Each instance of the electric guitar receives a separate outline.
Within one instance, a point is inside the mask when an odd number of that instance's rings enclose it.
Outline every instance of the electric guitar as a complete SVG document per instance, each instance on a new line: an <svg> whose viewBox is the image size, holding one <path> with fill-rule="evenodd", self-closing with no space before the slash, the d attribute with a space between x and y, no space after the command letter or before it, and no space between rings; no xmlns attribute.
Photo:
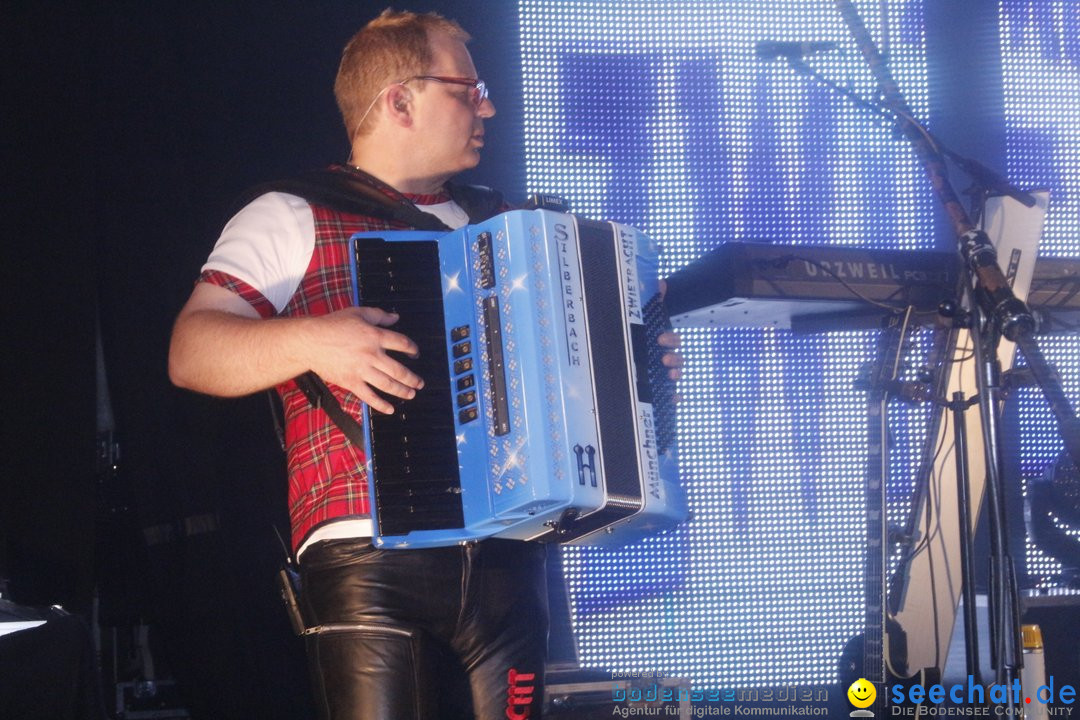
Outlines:
<svg viewBox="0 0 1080 720"><path fill-rule="evenodd" d="M912 307L904 313L889 315L878 338L877 357L862 382L868 391L867 407L869 430L866 482L866 550L864 566L865 616L864 632L847 642L841 657L839 676L843 693L860 677L873 685L876 693L873 703L864 710L856 710L851 716L886 717L888 695L890 687L918 682L925 686L939 682L937 669L924 669L907 677L906 644L902 629L888 614L886 575L889 551L886 511L885 482L888 476L888 447L887 406L898 378L905 346L912 324ZM922 705L916 708L915 718L923 715Z"/></svg>

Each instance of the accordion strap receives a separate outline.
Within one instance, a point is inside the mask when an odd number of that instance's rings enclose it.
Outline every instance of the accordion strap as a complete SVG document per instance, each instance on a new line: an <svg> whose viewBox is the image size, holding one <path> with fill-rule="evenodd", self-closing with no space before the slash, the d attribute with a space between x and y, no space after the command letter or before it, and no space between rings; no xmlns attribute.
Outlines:
<svg viewBox="0 0 1080 720"><path fill-rule="evenodd" d="M309 371L294 379L295 383L314 408L322 408L327 415L354 446L362 449L365 445L365 438L362 426L359 421L343 409L336 397L330 390L322 379L315 372Z"/></svg>
<svg viewBox="0 0 1080 720"><path fill-rule="evenodd" d="M358 169L342 165L335 165L328 168L305 172L293 177L263 183L248 190L239 198L237 210L259 196L271 192L283 192L301 197L309 202L344 212L400 222L414 229L446 231L452 230L437 217L421 210L403 194L369 174ZM447 182L446 187L451 197L468 215L470 222L480 222L506 209L502 194L485 187Z"/></svg>

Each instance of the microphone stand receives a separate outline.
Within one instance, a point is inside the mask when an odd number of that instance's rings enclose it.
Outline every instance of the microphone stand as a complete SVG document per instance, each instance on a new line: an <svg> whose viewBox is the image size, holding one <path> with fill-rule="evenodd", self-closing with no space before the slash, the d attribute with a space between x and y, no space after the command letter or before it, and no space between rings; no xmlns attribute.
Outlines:
<svg viewBox="0 0 1080 720"><path fill-rule="evenodd" d="M1002 448L999 410L1001 403L1001 375L995 348L1002 337L1015 342L1023 352L1055 416L1071 459L1080 468L1080 423L1034 339L1036 320L1026 305L1016 297L998 265L996 252L986 233L974 226L950 185L940 143L916 121L882 57L851 0L833 0L877 81L886 107L897 122L898 130L909 139L955 232L968 276L965 289L971 302L973 340L975 347L977 388L986 459L989 520L991 530L990 619L996 683L1009 688L1018 677L1023 662L1014 566L1008 550L1004 504ZM1011 715L1015 714L1019 700L1006 690L1006 701ZM967 535L972 529L965 527L960 530ZM861 107L870 105L860 100Z"/></svg>
<svg viewBox="0 0 1080 720"><path fill-rule="evenodd" d="M953 418L958 496L958 525L967 530L960 533L959 543L961 567L966 671L977 685L983 685L979 664L978 637L973 560L973 540L971 536L970 478L967 455L965 409L989 394L984 392L971 399L965 399L962 393L956 393L950 401L941 401ZM969 176L974 186L970 192L981 200L991 193L1008 195L1028 208L1038 203L1034 197L1014 186L997 173L974 159L962 156L953 151L927 129L920 126L920 131L942 155L948 158ZM991 596L991 614L996 608L1018 618L1018 604L1012 560L1008 557L1007 534L1002 522L992 524L1001 531L991 533L991 576L1002 578L993 587L1013 586L1011 592L999 597ZM809 66L801 57L788 55L787 60L792 70L808 77L847 98L859 108L889 124L898 136L903 133L902 120L885 107L867 100L849 88L841 85ZM983 341L975 340L977 361L991 379L979 386L993 388L990 394L1000 396L1000 369L996 363L996 353L985 351ZM1004 484L999 482L991 486L991 517L999 515L1004 519L1003 498L993 489ZM977 331L984 323L977 306L969 297L968 305L976 310L968 314L965 323ZM997 659L1007 648L999 648L993 639L1000 635L1000 626L991 624L991 650L993 666L997 667ZM984 434L988 443L996 443L997 435ZM986 340L991 350L997 345L998 339ZM990 367L983 364L986 356L995 362ZM999 450L994 447L988 457L998 457ZM991 408L1000 407L996 402L990 401ZM980 412L986 415L987 409L980 405ZM999 423L994 414L991 423Z"/></svg>

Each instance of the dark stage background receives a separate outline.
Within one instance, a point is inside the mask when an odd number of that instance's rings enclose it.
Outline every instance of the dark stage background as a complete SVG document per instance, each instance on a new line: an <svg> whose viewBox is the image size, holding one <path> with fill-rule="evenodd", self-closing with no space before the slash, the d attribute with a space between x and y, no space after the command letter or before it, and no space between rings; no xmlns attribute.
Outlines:
<svg viewBox="0 0 1080 720"><path fill-rule="evenodd" d="M331 90L341 48L356 29L386 6L384 2L72 3L13 2L0 9L0 51L3 55L5 220L6 337L2 546L0 575L11 578L7 596L25 605L60 604L88 618L97 588L103 627L150 623L157 674L182 679L188 707L203 718L306 717L306 691L301 649L277 598L275 574L283 554L273 527L288 537L283 464L264 395L232 402L199 397L169 386L165 360L171 325L238 194L256 183L345 159L348 150ZM475 37L471 50L499 112L488 124L489 151L477 180L520 198L521 176L514 107L520 106L514 2L413 2L408 9L437 10L460 20ZM99 316L119 457L115 472L102 471L96 459L95 322ZM120 675L133 662L120 647Z"/></svg>

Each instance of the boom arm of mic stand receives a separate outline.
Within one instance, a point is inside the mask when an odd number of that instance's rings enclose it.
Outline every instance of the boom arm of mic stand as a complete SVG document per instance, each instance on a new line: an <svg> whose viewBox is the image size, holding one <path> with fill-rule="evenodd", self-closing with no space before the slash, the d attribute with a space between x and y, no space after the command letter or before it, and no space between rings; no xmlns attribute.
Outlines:
<svg viewBox="0 0 1080 720"><path fill-rule="evenodd" d="M983 192L1007 195L1029 208L1037 204L1036 198L1013 185L994 171L978 161L955 152L926 128L916 122L919 131L937 151L966 173ZM903 133L903 122L914 122L910 117L900 118L888 109L877 103L867 100L854 91L835 82L813 68L800 57L788 57L788 65L796 72L807 76L847 98L855 105L869 114L888 122L896 133Z"/></svg>
<svg viewBox="0 0 1080 720"><path fill-rule="evenodd" d="M982 290L978 296L988 318L995 322L1005 337L1015 341L1020 335L1034 333L1036 326L1034 317L1026 305L1016 297L998 265L996 251L986 234L974 226L949 182L943 156L922 127L915 119L870 35L850 0L834 0L881 89L884 103L901 121L901 130L911 143L944 210L959 241L960 252Z"/></svg>
<svg viewBox="0 0 1080 720"><path fill-rule="evenodd" d="M800 58L788 58L788 64L794 71L807 76L824 85L841 95L851 100L854 104L868 113L888 122L896 131L900 130L895 116L881 105L867 100L852 90L839 84L825 76L813 68Z"/></svg>

